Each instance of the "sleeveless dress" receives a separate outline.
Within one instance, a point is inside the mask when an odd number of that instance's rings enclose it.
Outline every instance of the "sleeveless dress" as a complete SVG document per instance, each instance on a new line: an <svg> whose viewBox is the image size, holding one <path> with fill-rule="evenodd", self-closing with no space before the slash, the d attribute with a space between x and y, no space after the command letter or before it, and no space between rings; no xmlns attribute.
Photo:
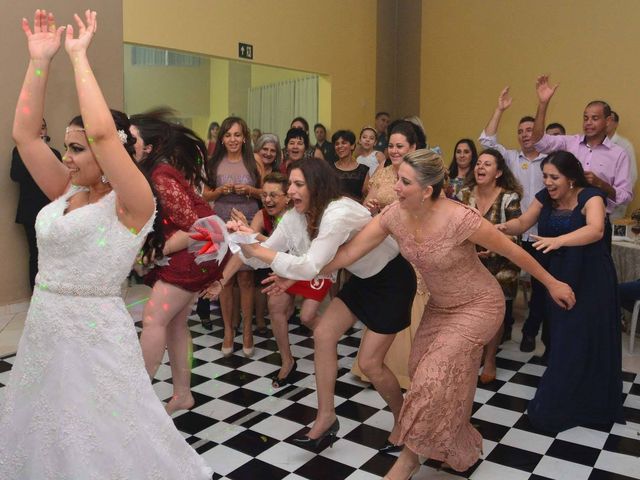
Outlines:
<svg viewBox="0 0 640 480"><path fill-rule="evenodd" d="M431 459L445 462L458 471L465 471L479 459L482 445L482 435L471 425L470 420L483 348L495 334L502 322L505 308L504 295L497 281L479 260L473 243L467 240L480 227L482 218L477 211L452 200L444 199L441 201L454 203L457 207L450 219L449 227L418 242L411 231L407 230L399 216L399 204L395 203L382 212L381 224L398 242L402 255L413 264L422 275L430 295L422 320L414 338L409 361L410 387L406 394L400 416L400 443L407 445L413 452Z"/></svg>
<svg viewBox="0 0 640 480"><path fill-rule="evenodd" d="M231 210L235 208L242 212L250 224L254 216L259 211L259 205L257 199L233 193L232 194L220 196L215 202L215 207L217 215L225 222L231 220ZM254 187L258 186L252 178L242 161L236 162L229 162L225 156L218 166L216 177L216 186L220 186L228 183L249 185Z"/></svg>
<svg viewBox="0 0 640 480"><path fill-rule="evenodd" d="M528 404L528 415L533 425L546 431L557 432L576 426L596 424L608 426L615 421L624 422L622 408L623 396L622 385L620 311L615 268L604 238L588 245L562 248L541 256L541 264L556 278L569 284L576 294L576 305L570 310L560 309L547 295L547 307L552 345L547 368L539 383L535 396ZM578 195L578 205L571 211L554 209L547 190L541 190L536 196L543 206L538 223L539 236L554 237L574 231L586 224L585 216L581 212L588 200L594 196L604 197L600 189L584 188Z"/></svg>
<svg viewBox="0 0 640 480"><path fill-rule="evenodd" d="M121 224L116 216L116 196L113 191L99 201L65 213L69 198L83 189L73 186L68 192L41 210L36 221L40 258L40 270L0 413L0 478L4 480L61 480L74 479L93 480L138 479L142 480L211 479L212 471L183 438L157 398L145 369L134 324L121 297L121 287L147 234L152 229L153 217L136 235Z"/></svg>
<svg viewBox="0 0 640 480"><path fill-rule="evenodd" d="M357 164L356 168L349 170L343 170L337 167L334 162L332 166L338 175L340 183L340 193L345 196L349 197L359 202L363 202L363 189L365 181L369 172L369 167L362 164Z"/></svg>

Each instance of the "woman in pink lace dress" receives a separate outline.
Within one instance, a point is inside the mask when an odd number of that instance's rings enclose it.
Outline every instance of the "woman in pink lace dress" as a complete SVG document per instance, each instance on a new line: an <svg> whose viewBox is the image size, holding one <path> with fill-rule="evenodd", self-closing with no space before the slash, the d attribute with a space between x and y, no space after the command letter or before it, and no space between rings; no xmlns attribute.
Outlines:
<svg viewBox="0 0 640 480"><path fill-rule="evenodd" d="M431 296L414 341L409 362L411 385L406 395L400 417L400 441L405 448L385 479L409 479L419 468L419 455L446 463L455 470L465 471L479 459L482 447L482 436L469 422L483 348L498 330L504 314L504 297L497 281L481 263L475 251L476 244L505 256L540 280L556 302L565 308L571 308L576 300L569 286L556 280L523 250L498 231L475 210L440 196L445 176L445 169L441 157L432 151L423 149L406 155L399 169L399 178L395 188L399 200L373 219L354 239L340 249L330 267L335 268L350 264L380 243L389 233L397 240L402 254L421 272Z"/></svg>

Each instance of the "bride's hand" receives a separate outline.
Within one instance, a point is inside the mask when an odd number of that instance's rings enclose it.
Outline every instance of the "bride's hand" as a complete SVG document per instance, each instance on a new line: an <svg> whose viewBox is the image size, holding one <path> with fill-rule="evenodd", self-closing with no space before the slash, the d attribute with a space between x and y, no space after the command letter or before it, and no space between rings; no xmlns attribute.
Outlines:
<svg viewBox="0 0 640 480"><path fill-rule="evenodd" d="M27 38L30 57L33 60L51 60L55 55L60 47L62 31L65 27L56 27L54 14L45 10L37 9L34 14L33 32L26 17L22 19L22 28Z"/></svg>
<svg viewBox="0 0 640 480"><path fill-rule="evenodd" d="M77 14L74 14L74 18L78 28L78 37L74 39L74 30L70 23L67 27L65 42L65 49L70 56L74 54L83 53L87 50L97 29L97 22L96 18L97 14L95 11L87 10L85 12L85 17L86 25Z"/></svg>

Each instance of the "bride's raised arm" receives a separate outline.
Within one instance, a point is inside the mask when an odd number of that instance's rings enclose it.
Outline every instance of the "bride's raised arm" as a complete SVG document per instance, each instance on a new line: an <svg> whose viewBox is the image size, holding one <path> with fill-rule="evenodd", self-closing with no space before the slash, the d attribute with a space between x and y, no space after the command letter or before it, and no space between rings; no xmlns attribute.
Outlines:
<svg viewBox="0 0 640 480"><path fill-rule="evenodd" d="M120 219L128 226L139 230L154 212L154 202L151 189L146 179L125 149L120 137L127 132L117 132L113 118L92 70L87 54L87 50L97 29L96 11L86 10L84 23L77 13L74 17L78 30L78 35L75 39L72 25L67 25L65 48L72 62L81 114L87 139L99 165L118 197L118 202L125 212L118 212Z"/></svg>
<svg viewBox="0 0 640 480"><path fill-rule="evenodd" d="M21 157L34 180L49 199L57 198L65 191L69 183L69 170L57 159L52 151L40 137L41 128L44 111L45 96L51 61L60 47L63 27L56 27L54 14L43 10L36 10L34 15L33 30L26 18L22 18L22 29L26 35L30 59L16 108L13 126L12 135Z"/></svg>

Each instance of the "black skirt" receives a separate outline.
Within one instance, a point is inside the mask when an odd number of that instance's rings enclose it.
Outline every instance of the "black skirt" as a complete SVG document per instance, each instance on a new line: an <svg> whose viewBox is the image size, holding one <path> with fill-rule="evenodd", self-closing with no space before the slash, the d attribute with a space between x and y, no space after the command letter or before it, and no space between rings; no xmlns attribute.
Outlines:
<svg viewBox="0 0 640 480"><path fill-rule="evenodd" d="M380 272L373 276L365 279L352 275L337 295L355 316L371 330L380 334L395 334L408 327L411 321L411 310L417 286L415 272L411 264L399 254L385 266Z"/></svg>

